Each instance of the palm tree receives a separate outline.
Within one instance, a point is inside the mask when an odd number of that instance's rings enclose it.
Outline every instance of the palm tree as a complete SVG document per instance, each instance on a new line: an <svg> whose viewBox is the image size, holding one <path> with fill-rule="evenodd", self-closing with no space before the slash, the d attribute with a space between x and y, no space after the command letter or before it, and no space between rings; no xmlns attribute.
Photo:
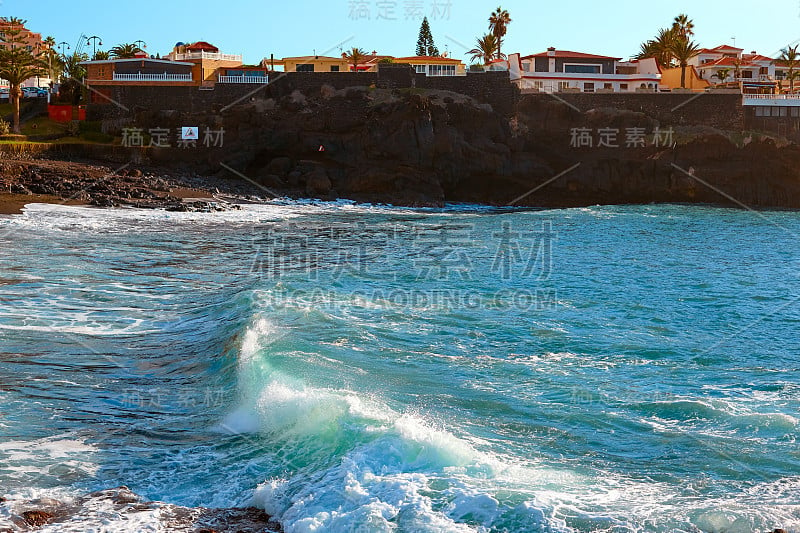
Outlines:
<svg viewBox="0 0 800 533"><path fill-rule="evenodd" d="M641 44L640 53L635 57L638 59L655 58L659 66L663 68L671 68L674 56L672 50L673 45L677 37L677 33L674 28L670 29L661 28L656 37L656 38Z"/></svg>
<svg viewBox="0 0 800 533"><path fill-rule="evenodd" d="M788 46L781 50L781 54L777 60L779 63L788 68L787 78L790 83L790 93L794 93L794 81L795 77L793 75L800 64L800 56L798 53L798 45L793 46Z"/></svg>
<svg viewBox="0 0 800 533"><path fill-rule="evenodd" d="M800 78L800 70L796 70L789 73L786 76L790 83L790 94L793 90L794 84L794 82L796 79Z"/></svg>
<svg viewBox="0 0 800 533"><path fill-rule="evenodd" d="M123 43L125 44L120 44L112 48L109 52L111 57L113 57L116 59L120 59L133 58L138 53L142 52L142 50L139 46L134 43Z"/></svg>
<svg viewBox="0 0 800 533"><path fill-rule="evenodd" d="M495 58L502 59L505 55L499 53L499 42L496 36L490 33L476 39L477 46L466 53L471 55L472 61L479 60L483 65L487 64Z"/></svg>
<svg viewBox="0 0 800 533"><path fill-rule="evenodd" d="M96 51L92 59L95 61L107 60L110 59L110 53L107 51L97 50L99 51Z"/></svg>
<svg viewBox="0 0 800 533"><path fill-rule="evenodd" d="M681 70L681 88L685 88L686 69L688 65L688 61L699 54L700 49L698 44L687 39L681 38L675 39L670 48L673 58L679 63Z"/></svg>
<svg viewBox="0 0 800 533"><path fill-rule="evenodd" d="M86 69L80 63L89 59L87 54L76 52L63 58L63 69L61 77L61 83L59 89L59 93L63 99L69 102L73 105L77 105L80 101L82 84L81 80L86 76Z"/></svg>
<svg viewBox="0 0 800 533"><path fill-rule="evenodd" d="M675 17L673 24L673 30L684 39L688 39L690 37L694 35L693 29L694 27L693 21L685 14L680 14Z"/></svg>
<svg viewBox="0 0 800 533"><path fill-rule="evenodd" d="M52 47L47 47L41 52L40 57L43 65L46 65L47 76L54 82L56 77L56 72L60 72L62 63L60 54Z"/></svg>
<svg viewBox="0 0 800 533"><path fill-rule="evenodd" d="M489 29L496 38L497 40L497 50L498 58L501 51L501 47L502 41L507 32L507 27L512 21L509 12L498 5L498 8L489 16Z"/></svg>
<svg viewBox="0 0 800 533"><path fill-rule="evenodd" d="M354 47L345 54L345 58L352 66L354 72L358 72L358 66L363 60L367 54L363 49Z"/></svg>
<svg viewBox="0 0 800 533"><path fill-rule="evenodd" d="M5 35L3 40L5 45L0 51L0 78L5 79L9 84L9 95L10 101L13 106L13 133L21 134L20 123L20 101L22 97L21 84L29 78L40 75L43 70L41 61L37 58L26 47L24 38L21 33L26 21L12 16L7 21L9 25L4 31Z"/></svg>
<svg viewBox="0 0 800 533"><path fill-rule="evenodd" d="M710 77L714 78L718 78L720 82L721 83L725 83L724 82L727 78L729 74L731 69L727 68L723 68L718 70L715 74Z"/></svg>

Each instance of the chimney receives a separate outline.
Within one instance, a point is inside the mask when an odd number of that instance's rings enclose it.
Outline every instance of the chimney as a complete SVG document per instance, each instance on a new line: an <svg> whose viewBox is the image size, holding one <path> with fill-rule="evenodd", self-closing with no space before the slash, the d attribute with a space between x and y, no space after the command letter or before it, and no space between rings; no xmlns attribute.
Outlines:
<svg viewBox="0 0 800 533"><path fill-rule="evenodd" d="M556 53L556 48L554 47L548 47L547 51L547 55L550 57L555 57Z"/></svg>

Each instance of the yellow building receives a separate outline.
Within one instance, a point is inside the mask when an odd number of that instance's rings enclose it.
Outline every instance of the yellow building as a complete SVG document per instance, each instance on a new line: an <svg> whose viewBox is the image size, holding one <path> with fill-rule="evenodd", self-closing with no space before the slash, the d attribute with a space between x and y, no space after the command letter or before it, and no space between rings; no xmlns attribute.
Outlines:
<svg viewBox="0 0 800 533"><path fill-rule="evenodd" d="M685 88L697 92L702 92L711 85L708 81L701 78L693 65L686 68L685 81ZM678 67L669 69L662 69L661 74L661 85L666 86L673 90L681 88L681 83L682 69Z"/></svg>
<svg viewBox="0 0 800 533"><path fill-rule="evenodd" d="M439 56L411 56L407 57L394 58L394 63L404 63L411 64L415 69L417 73L424 74L431 76L466 76L466 65L460 60Z"/></svg>
<svg viewBox="0 0 800 533"><path fill-rule="evenodd" d="M284 72L347 72L351 69L347 60L341 57L315 56L302 56L298 57L286 57L279 61L274 61L275 66L283 66ZM268 67L271 60L265 60Z"/></svg>

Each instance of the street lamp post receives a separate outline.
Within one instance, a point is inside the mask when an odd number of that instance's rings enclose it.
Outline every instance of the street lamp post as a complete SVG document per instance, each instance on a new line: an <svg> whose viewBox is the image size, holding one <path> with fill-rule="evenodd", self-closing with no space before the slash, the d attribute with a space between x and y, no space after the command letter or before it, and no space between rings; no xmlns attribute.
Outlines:
<svg viewBox="0 0 800 533"><path fill-rule="evenodd" d="M147 46L145 41L142 40L138 40L133 42L133 44L137 44L140 50L143 51Z"/></svg>
<svg viewBox="0 0 800 533"><path fill-rule="evenodd" d="M94 60L96 56L96 49L99 41L99 45L102 46L103 44L101 39L99 36L93 35L87 39L87 45L89 44L93 44L93 53L92 60Z"/></svg>
<svg viewBox="0 0 800 533"><path fill-rule="evenodd" d="M56 46L61 47L62 55L65 59L66 57L65 52L65 48L68 49L70 49L71 48L69 44L66 42L61 42Z"/></svg>

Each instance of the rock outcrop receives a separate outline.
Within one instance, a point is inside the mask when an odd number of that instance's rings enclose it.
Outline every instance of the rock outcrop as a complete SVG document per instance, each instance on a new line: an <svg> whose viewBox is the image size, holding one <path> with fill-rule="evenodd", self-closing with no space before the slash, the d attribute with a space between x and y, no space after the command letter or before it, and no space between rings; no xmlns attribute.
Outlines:
<svg viewBox="0 0 800 533"><path fill-rule="evenodd" d="M415 206L440 205L445 202L474 202L498 205L563 206L622 203L693 202L800 208L800 147L763 135L720 130L700 125L663 123L641 112L607 108L578 111L561 101L542 95L520 99L511 117L462 95L440 91L351 88L334 92L287 96L278 100L256 101L220 114L196 115L177 119L226 129L225 146L193 152L183 160L172 152L155 153L155 158L191 167L195 172L234 176L220 168L223 164L263 185L273 193L325 199L341 198ZM573 136L582 129L593 135L592 146L580 146ZM615 140L597 138L602 131L617 131ZM141 121L163 121L164 116L144 116ZM626 137L627 132L639 132L638 141Z"/></svg>

